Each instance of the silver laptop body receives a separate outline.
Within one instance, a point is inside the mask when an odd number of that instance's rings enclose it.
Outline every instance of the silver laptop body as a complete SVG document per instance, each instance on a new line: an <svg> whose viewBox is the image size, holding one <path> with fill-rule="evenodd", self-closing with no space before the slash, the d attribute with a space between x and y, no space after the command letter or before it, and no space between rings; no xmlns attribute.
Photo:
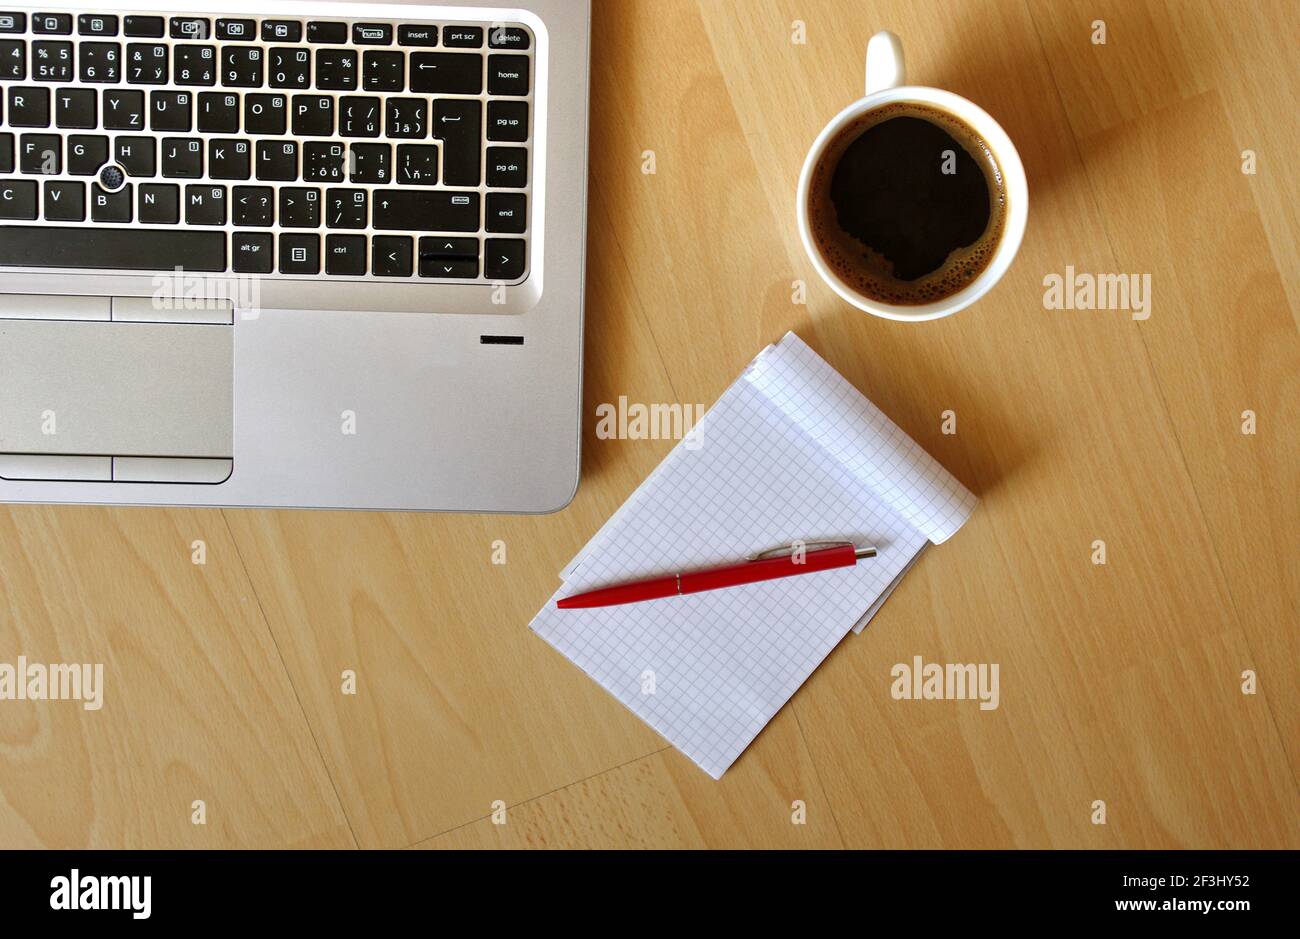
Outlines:
<svg viewBox="0 0 1300 939"><path fill-rule="evenodd" d="M248 2L8 3L0 4L0 501L524 512L551 512L569 503L579 480L590 0L490 1L462 7L416 3Z"/></svg>

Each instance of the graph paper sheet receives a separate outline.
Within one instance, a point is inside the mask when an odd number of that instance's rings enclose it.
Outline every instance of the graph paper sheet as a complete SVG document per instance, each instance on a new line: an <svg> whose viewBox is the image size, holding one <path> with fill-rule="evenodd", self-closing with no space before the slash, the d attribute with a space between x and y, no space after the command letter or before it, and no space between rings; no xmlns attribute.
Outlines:
<svg viewBox="0 0 1300 939"><path fill-rule="evenodd" d="M535 631L712 776L718 779L851 628L864 625L926 544L950 538L975 508L975 497L791 332L763 352L562 572L563 586L530 624ZM723 564L792 541L846 541L878 547L879 555L850 568L645 603L587 610L556 610L559 597L628 580Z"/></svg>

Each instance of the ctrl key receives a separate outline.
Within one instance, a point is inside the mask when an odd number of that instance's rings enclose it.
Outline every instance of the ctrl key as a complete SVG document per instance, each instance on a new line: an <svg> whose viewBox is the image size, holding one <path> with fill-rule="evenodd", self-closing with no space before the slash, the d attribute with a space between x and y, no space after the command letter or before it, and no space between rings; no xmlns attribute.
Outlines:
<svg viewBox="0 0 1300 939"><path fill-rule="evenodd" d="M279 237L279 273L284 274L302 274L315 275L320 273L320 236L316 234L300 234L282 233Z"/></svg>
<svg viewBox="0 0 1300 939"><path fill-rule="evenodd" d="M232 265L235 273L248 274L270 274L273 269L273 237L270 233L256 232L237 232L232 235Z"/></svg>

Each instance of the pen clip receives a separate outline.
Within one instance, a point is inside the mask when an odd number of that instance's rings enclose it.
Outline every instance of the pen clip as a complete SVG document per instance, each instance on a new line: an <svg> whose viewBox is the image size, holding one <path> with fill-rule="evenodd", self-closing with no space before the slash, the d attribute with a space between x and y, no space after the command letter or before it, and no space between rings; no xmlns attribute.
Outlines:
<svg viewBox="0 0 1300 939"><path fill-rule="evenodd" d="M799 544L805 551L812 550L818 550L843 546L853 546L853 542L843 541L818 541L779 546L746 556L745 560L751 562L793 554L795 550L795 544ZM864 548L855 548L855 557L860 558L867 558L876 556L877 552L873 546Z"/></svg>

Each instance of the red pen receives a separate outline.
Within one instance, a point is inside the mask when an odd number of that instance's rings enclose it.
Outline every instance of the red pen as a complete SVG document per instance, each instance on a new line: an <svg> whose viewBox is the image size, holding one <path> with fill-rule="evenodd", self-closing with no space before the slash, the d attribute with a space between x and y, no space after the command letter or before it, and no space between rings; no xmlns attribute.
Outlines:
<svg viewBox="0 0 1300 939"><path fill-rule="evenodd" d="M809 573L854 566L858 559L874 557L877 553L874 547L859 548L851 543L816 542L799 550L789 547L778 548L748 557L744 562L714 569L663 576L595 590L558 600L557 607L563 609L602 607L632 603L725 588Z"/></svg>

